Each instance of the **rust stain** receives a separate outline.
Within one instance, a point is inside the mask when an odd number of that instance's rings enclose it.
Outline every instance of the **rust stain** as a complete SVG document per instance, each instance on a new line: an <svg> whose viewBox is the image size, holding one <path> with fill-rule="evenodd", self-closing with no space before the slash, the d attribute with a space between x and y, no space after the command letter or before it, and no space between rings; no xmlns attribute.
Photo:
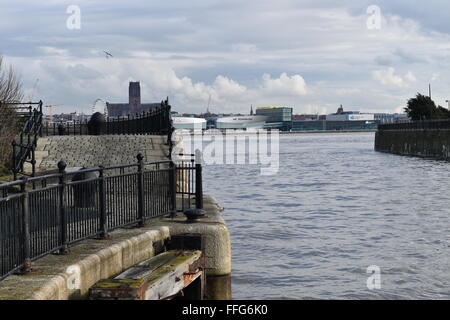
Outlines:
<svg viewBox="0 0 450 320"><path fill-rule="evenodd" d="M192 283L197 277L201 275L202 271L200 270L196 271L198 272L192 273L186 273L183 275L184 285L185 287Z"/></svg>

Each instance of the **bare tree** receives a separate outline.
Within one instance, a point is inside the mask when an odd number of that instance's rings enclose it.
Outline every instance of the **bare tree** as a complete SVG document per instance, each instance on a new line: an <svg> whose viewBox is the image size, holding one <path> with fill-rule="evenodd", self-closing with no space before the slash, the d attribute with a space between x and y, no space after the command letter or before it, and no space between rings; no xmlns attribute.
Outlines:
<svg viewBox="0 0 450 320"><path fill-rule="evenodd" d="M15 71L12 66L5 66L2 55L0 57L0 174L3 173L10 162L12 149L11 144L16 135L18 130L17 121L17 115L13 107L9 105L9 103L16 102L20 102L23 97L22 85L22 81Z"/></svg>

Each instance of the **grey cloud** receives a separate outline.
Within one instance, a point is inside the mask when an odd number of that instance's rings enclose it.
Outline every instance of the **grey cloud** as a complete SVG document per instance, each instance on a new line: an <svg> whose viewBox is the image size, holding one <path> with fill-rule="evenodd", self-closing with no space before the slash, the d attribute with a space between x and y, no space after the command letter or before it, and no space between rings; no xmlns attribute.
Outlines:
<svg viewBox="0 0 450 320"><path fill-rule="evenodd" d="M375 58L375 62L377 65L384 66L389 66L393 64L393 62L392 57L386 56L378 56Z"/></svg>
<svg viewBox="0 0 450 320"><path fill-rule="evenodd" d="M68 73L72 75L74 77L81 79L95 79L102 78L103 74L97 71L87 67L81 64L76 64L75 66L71 66L67 67L67 69Z"/></svg>
<svg viewBox="0 0 450 320"><path fill-rule="evenodd" d="M301 75L317 94L297 101L299 109L306 104L334 105L342 98L335 91L327 89L327 85L344 89L359 87L362 92L377 85L370 77L374 70L388 66L394 67L402 74L412 71L419 79L429 79L431 75L449 66L445 48L439 46L449 39L450 27L445 16L450 6L447 2L430 0L426 2L374 0L351 1L311 0L293 1L289 0L271 1L266 0L192 1L92 1L82 0L76 1L82 9L82 30L70 31L65 26L67 15L65 11L70 1L51 1L19 0L0 4L0 24L1 52L11 58L23 58L23 73L38 59L42 60L38 70L48 78L39 84L52 86L46 93L52 100L91 101L94 93L82 87L77 89L73 84L80 80L109 79L93 65L84 62L103 58L102 50L111 52L117 65L126 67L125 59L151 60L173 69L179 77L188 77L194 82L213 83L217 75L223 75L250 88L256 88L265 72L277 77L284 72ZM421 37L420 42L397 36L402 32L386 25L378 32L369 32L365 27L366 8L373 4L379 5L385 17L398 16L411 19L419 24L418 34L411 35ZM349 102L356 100L358 104L383 108L396 107L401 99L387 88L377 88L380 100L374 96L354 94L348 97ZM132 71L121 69L111 76L124 83L136 76ZM98 93L119 99L126 94L116 94L105 82ZM54 53L42 51L40 47L50 47L67 52L61 57ZM136 52L148 53L148 57L139 57ZM154 96L165 96L166 92L155 92ZM33 74L30 78L41 78L43 75ZM437 92L445 90L436 84ZM236 48L251 48L251 50L236 50ZM449 79L442 75L442 82ZM54 60L62 61L56 66Z"/></svg>
<svg viewBox="0 0 450 320"><path fill-rule="evenodd" d="M402 62L410 64L411 63L418 63L425 62L425 59L422 58L412 53L406 51L400 48L396 48L393 52L394 55L399 58Z"/></svg>

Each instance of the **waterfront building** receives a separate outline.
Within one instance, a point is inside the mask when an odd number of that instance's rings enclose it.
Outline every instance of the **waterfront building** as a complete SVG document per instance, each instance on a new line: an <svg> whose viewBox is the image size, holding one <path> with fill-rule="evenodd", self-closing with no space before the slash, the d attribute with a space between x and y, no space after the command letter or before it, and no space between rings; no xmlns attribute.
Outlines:
<svg viewBox="0 0 450 320"><path fill-rule="evenodd" d="M292 121L293 108L285 107L279 107L274 106L270 107L261 107L256 109L256 115L266 116L267 117L267 121L268 123L273 122L288 122Z"/></svg>
<svg viewBox="0 0 450 320"><path fill-rule="evenodd" d="M278 129L284 131L288 131L291 129L292 125L293 112L293 108L287 107L269 106L271 107L261 107L256 109L256 115L265 116L267 117L265 128L270 129Z"/></svg>
<svg viewBox="0 0 450 320"><path fill-rule="evenodd" d="M266 116L256 115L250 115L246 116L234 116L217 118L216 123L216 129L237 129L262 128L265 126L267 118Z"/></svg>
<svg viewBox="0 0 450 320"><path fill-rule="evenodd" d="M327 121L375 121L374 114L367 114L356 112L349 113L351 112L348 113L336 114L327 115L326 118Z"/></svg>
<svg viewBox="0 0 450 320"><path fill-rule="evenodd" d="M206 129L206 126L207 122L205 119L201 118L190 117L172 116L172 123L174 128L177 129L202 129L202 130Z"/></svg>
<svg viewBox="0 0 450 320"><path fill-rule="evenodd" d="M376 130L379 125L374 121L359 121L355 120L343 121L312 120L296 120L292 122L292 131L353 131Z"/></svg>
<svg viewBox="0 0 450 320"><path fill-rule="evenodd" d="M129 82L129 103L112 103L106 102L108 113L108 117L126 117L124 116L139 114L143 112L147 112L161 105L158 103L141 103L141 97L140 82Z"/></svg>
<svg viewBox="0 0 450 320"><path fill-rule="evenodd" d="M319 117L321 117L317 114L299 114L301 115L295 114L297 115L293 115L293 121L296 120L319 120Z"/></svg>
<svg viewBox="0 0 450 320"><path fill-rule="evenodd" d="M374 114L365 113L361 113L358 111L344 111L344 109L342 105L338 108L336 113L327 115L325 120L330 121L375 121Z"/></svg>
<svg viewBox="0 0 450 320"><path fill-rule="evenodd" d="M212 129L216 128L216 122L218 118L217 116L207 116L209 117L205 117L207 129Z"/></svg>
<svg viewBox="0 0 450 320"><path fill-rule="evenodd" d="M394 113L396 114L382 113L375 113L374 115L375 121L376 121L381 124L394 123L409 121L409 118L407 114L402 114Z"/></svg>

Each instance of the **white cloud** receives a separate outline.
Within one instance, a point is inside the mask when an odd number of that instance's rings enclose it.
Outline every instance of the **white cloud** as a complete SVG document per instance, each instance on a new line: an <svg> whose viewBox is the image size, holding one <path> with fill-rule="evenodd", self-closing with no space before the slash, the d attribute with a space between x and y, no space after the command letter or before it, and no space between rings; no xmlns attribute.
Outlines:
<svg viewBox="0 0 450 320"><path fill-rule="evenodd" d="M44 54L51 55L64 55L68 54L68 50L58 48L49 46L43 46L38 48L41 49Z"/></svg>
<svg viewBox="0 0 450 320"><path fill-rule="evenodd" d="M404 76L405 81L410 82L416 82L417 80L414 74L410 71L405 75L405 78Z"/></svg>
<svg viewBox="0 0 450 320"><path fill-rule="evenodd" d="M233 96L245 94L247 90L247 88L246 87L228 78L221 75L220 75L216 77L216 78L213 85L213 89L215 90L218 95L225 97L233 97Z"/></svg>
<svg viewBox="0 0 450 320"><path fill-rule="evenodd" d="M440 78L440 74L436 73L433 73L431 79L432 82L440 80L441 76Z"/></svg>
<svg viewBox="0 0 450 320"><path fill-rule="evenodd" d="M267 90L267 92L276 94L287 95L296 95L301 96L306 94L307 90L306 83L302 76L297 74L292 76L288 76L287 73L282 73L279 78L271 78L271 75L265 73L262 78L263 82L262 86L263 90Z"/></svg>
<svg viewBox="0 0 450 320"><path fill-rule="evenodd" d="M373 72L373 78L379 82L383 85L401 87L399 88L407 87L413 82L417 80L413 73L409 71L404 77L395 74L395 68L391 67L385 69L377 70Z"/></svg>

